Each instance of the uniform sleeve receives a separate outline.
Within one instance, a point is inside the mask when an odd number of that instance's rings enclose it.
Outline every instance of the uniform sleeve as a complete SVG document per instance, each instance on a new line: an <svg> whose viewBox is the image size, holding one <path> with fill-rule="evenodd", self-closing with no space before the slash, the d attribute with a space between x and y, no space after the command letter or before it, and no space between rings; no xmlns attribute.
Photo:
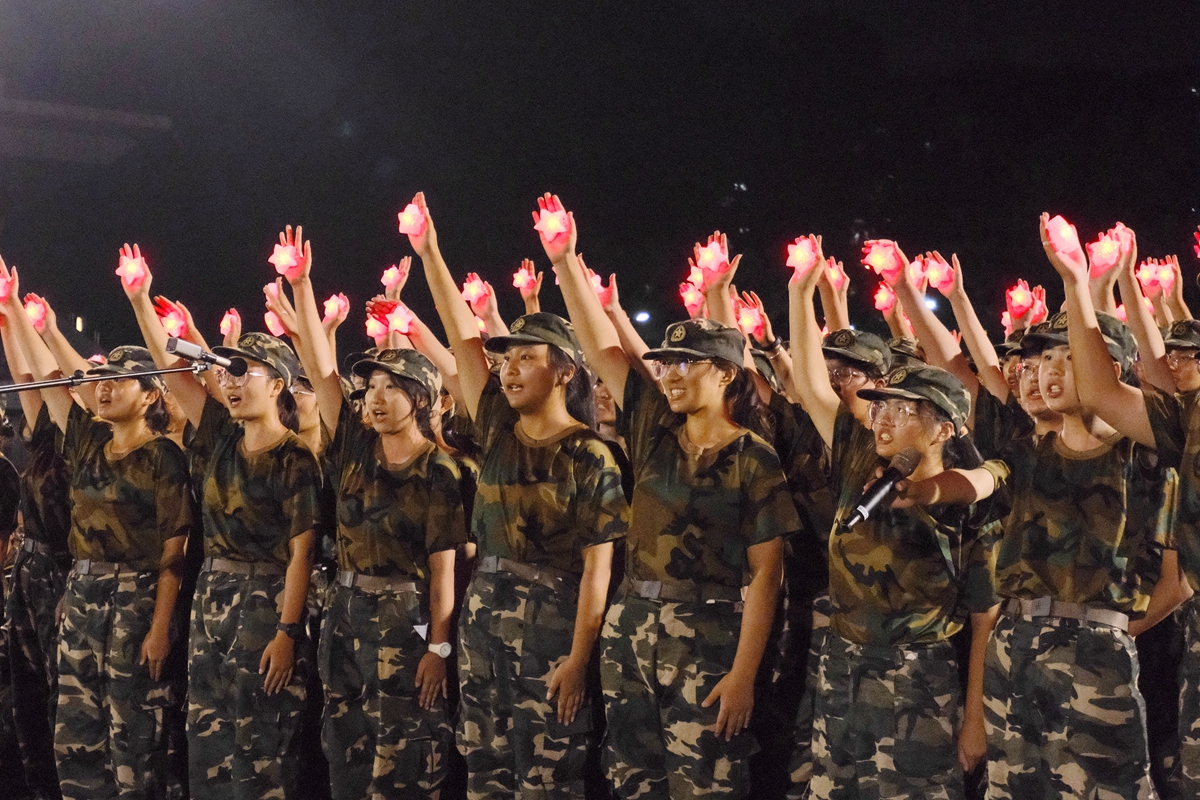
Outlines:
<svg viewBox="0 0 1200 800"><path fill-rule="evenodd" d="M847 490L847 482L864 482L874 476L869 472L863 476L857 476L868 460L872 463L878 460L876 454L873 431L861 424L843 404L839 408L835 421L831 451L830 470L834 492L843 493ZM850 487L854 491L861 491L862 485Z"/></svg>
<svg viewBox="0 0 1200 800"><path fill-rule="evenodd" d="M335 475L339 475L347 463L348 456L366 434L367 428L363 425L360 417L349 401L343 398L337 428L331 441L327 441L323 453ZM327 430L323 424L321 427L323 440L327 435Z"/></svg>
<svg viewBox="0 0 1200 800"><path fill-rule="evenodd" d="M477 407L473 426L475 439L484 454L488 453L495 441L497 434L506 429L511 430L518 418L517 413L510 406L501 389L499 378L494 373L488 379L481 394Z"/></svg>
<svg viewBox="0 0 1200 800"><path fill-rule="evenodd" d="M977 533L969 548L961 581L961 603L968 613L984 613L1001 601L996 592L995 573L996 557L996 546L1002 531L1001 522L996 519L972 519L966 524L975 526Z"/></svg>
<svg viewBox="0 0 1200 800"><path fill-rule="evenodd" d="M185 454L174 442L164 438L160 440L160 456L155 478L156 524L163 542L179 536L188 536L196 523L196 507Z"/></svg>
<svg viewBox="0 0 1200 800"><path fill-rule="evenodd" d="M225 406L210 395L206 400L202 412L201 419L189 446L190 450L201 464L207 464L215 452L220 441L228 432L230 426L235 424Z"/></svg>
<svg viewBox="0 0 1200 800"><path fill-rule="evenodd" d="M576 525L582 536L581 546L585 548L623 538L626 534L629 522L629 507L622 487L620 471L607 446L597 438L588 438L575 454L575 513Z"/></svg>
<svg viewBox="0 0 1200 800"><path fill-rule="evenodd" d="M464 508L461 491L461 477L457 465L446 455L436 452L430 461L428 482L429 500L425 523L425 542L426 552L431 554L436 552L455 549L467 540Z"/></svg>
<svg viewBox="0 0 1200 800"><path fill-rule="evenodd" d="M290 528L287 534L289 540L308 531L319 529L322 523L320 498L322 478L320 468L315 456L305 447L298 443L289 455L286 484L284 488L285 496L282 503L284 517L290 521Z"/></svg>
<svg viewBox="0 0 1200 800"><path fill-rule="evenodd" d="M1197 404L1193 403L1186 406L1174 396L1148 386L1142 389L1148 415L1160 461L1164 466L1180 470L1182 466L1188 429L1187 409L1197 409Z"/></svg>
<svg viewBox="0 0 1200 800"><path fill-rule="evenodd" d="M631 368L627 377L622 408L623 426L621 432L626 441L636 478L654 446L655 431L661 427L663 416L671 412L665 396L656 384L648 380L637 369Z"/></svg>
<svg viewBox="0 0 1200 800"><path fill-rule="evenodd" d="M742 454L753 459L751 469L747 470L747 482L743 487L743 501L742 534L746 548L783 536L789 536L800 529L800 520L787 485L785 477L777 455L768 445L762 443L745 449Z"/></svg>
<svg viewBox="0 0 1200 800"><path fill-rule="evenodd" d="M0 456L0 540L7 540L18 527L18 512L20 505L20 496L21 490L20 477L15 467L7 458Z"/></svg>

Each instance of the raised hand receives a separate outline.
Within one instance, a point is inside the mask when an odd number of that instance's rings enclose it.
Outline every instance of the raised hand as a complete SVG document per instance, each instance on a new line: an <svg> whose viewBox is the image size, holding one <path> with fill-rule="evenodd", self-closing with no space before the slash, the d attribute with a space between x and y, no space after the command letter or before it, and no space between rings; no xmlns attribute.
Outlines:
<svg viewBox="0 0 1200 800"><path fill-rule="evenodd" d="M742 292L741 297L742 302L747 306L757 309L762 321L762 326L761 330L756 338L759 345L770 344L776 341L771 321L759 296L753 292Z"/></svg>
<svg viewBox="0 0 1200 800"><path fill-rule="evenodd" d="M803 268L796 268L789 280L789 286L797 288L806 293L811 294L823 277L825 259L822 248L822 236L810 236L815 253L815 258L810 266Z"/></svg>
<svg viewBox="0 0 1200 800"><path fill-rule="evenodd" d="M513 281L514 285L519 291L525 306L526 314L537 313L540 309L540 291L543 279L543 273L536 270L534 262L529 259L524 259L514 276Z"/></svg>
<svg viewBox="0 0 1200 800"><path fill-rule="evenodd" d="M424 226L413 229L419 232L407 233L410 244L419 257L424 259L433 255L437 250L437 239L435 227L423 192L418 192L414 197L412 202L424 217Z"/></svg>
<svg viewBox="0 0 1200 800"><path fill-rule="evenodd" d="M280 246L286 248L293 248L298 259L298 263L287 269L283 276L290 282L294 282L303 278L307 278L310 274L312 262L311 243L303 239L303 230L301 225L294 228L288 224L280 234Z"/></svg>
<svg viewBox="0 0 1200 800"><path fill-rule="evenodd" d="M390 299L399 300L402 291L410 275L412 260L412 256L404 256L397 264L385 271L381 281L385 287L385 295Z"/></svg>
<svg viewBox="0 0 1200 800"><path fill-rule="evenodd" d="M577 231L572 213L566 211L557 195L547 193L536 201L540 210L533 212L534 222L545 251L552 264L558 265L576 251Z"/></svg>
<svg viewBox="0 0 1200 800"><path fill-rule="evenodd" d="M295 309L286 294L282 289L283 278L279 278L272 284L268 284L264 286L265 301L267 309L275 314L288 337L296 339L299 325Z"/></svg>
<svg viewBox="0 0 1200 800"><path fill-rule="evenodd" d="M1044 251L1049 261L1067 285L1087 284L1089 280L1089 267L1082 247L1067 253L1061 252L1052 244L1048 227L1050 217L1048 213L1043 212L1039 220L1039 232ZM1078 238L1074 225L1069 225L1070 231Z"/></svg>
<svg viewBox="0 0 1200 800"><path fill-rule="evenodd" d="M139 245L135 243L132 247L127 243L119 251L119 265L115 273L121 277L122 286L128 298L133 299L140 296L148 296L152 280L152 276L140 251Z"/></svg>

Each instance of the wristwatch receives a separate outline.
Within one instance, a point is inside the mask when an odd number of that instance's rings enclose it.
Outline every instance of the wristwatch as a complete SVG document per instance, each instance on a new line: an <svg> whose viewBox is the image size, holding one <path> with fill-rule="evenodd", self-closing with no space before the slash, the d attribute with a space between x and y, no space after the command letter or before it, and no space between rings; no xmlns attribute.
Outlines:
<svg viewBox="0 0 1200 800"><path fill-rule="evenodd" d="M277 630L283 632L294 641L297 641L303 637L305 633L305 625L300 622L290 623L290 624L280 622L277 626Z"/></svg>
<svg viewBox="0 0 1200 800"><path fill-rule="evenodd" d="M439 644L430 643L428 646L428 652L435 654L444 659L450 655L451 651L451 646L449 642L443 642Z"/></svg>

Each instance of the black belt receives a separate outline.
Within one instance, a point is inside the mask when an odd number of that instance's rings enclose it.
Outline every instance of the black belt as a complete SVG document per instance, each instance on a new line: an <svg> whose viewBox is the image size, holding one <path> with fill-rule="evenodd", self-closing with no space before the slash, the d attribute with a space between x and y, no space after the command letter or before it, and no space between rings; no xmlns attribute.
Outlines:
<svg viewBox="0 0 1200 800"><path fill-rule="evenodd" d="M20 550L27 552L34 552L49 556L52 552L50 545L47 543L25 538L22 542Z"/></svg>
<svg viewBox="0 0 1200 800"><path fill-rule="evenodd" d="M347 570L338 570L336 579L337 584L347 588L358 588L369 593L420 593L423 589L415 582L407 579L383 576L372 576Z"/></svg>
<svg viewBox="0 0 1200 800"><path fill-rule="evenodd" d="M286 574L286 569L272 562L247 562L215 557L206 557L203 562L203 571L237 574L249 576L280 576Z"/></svg>
<svg viewBox="0 0 1200 800"><path fill-rule="evenodd" d="M734 603L737 611L742 611L743 602L740 588L714 583L690 583L679 581L640 581L626 578L625 587L627 592L641 598L658 601L713 604L720 602Z"/></svg>
<svg viewBox="0 0 1200 800"><path fill-rule="evenodd" d="M567 590L574 594L578 592L579 578L568 572L544 565L527 564L496 556L488 556L477 559L476 571L482 573L508 573L528 583L535 584L558 590Z"/></svg>
<svg viewBox="0 0 1200 800"><path fill-rule="evenodd" d="M1049 597L1041 597L1034 599L1010 599L1005 605L1005 610L1009 615L1030 618L1045 617L1064 618L1098 623L1118 629L1124 632L1128 631L1129 618L1127 614L1109 609L1097 608L1077 603L1062 602Z"/></svg>

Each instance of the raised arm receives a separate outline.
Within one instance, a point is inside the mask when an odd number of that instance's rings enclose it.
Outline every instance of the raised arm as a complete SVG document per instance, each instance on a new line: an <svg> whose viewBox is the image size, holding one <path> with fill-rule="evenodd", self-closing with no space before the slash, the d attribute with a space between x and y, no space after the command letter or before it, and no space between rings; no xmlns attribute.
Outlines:
<svg viewBox="0 0 1200 800"><path fill-rule="evenodd" d="M953 283L946 297L949 302L961 335L976 366L978 383L1000 401L1007 401L1010 391L994 347L989 338L986 330L979 319L965 290L962 269L956 255L952 253L951 264ZM935 251L935 257L941 258Z"/></svg>
<svg viewBox="0 0 1200 800"><path fill-rule="evenodd" d="M822 273L818 288L821 305L826 327L829 331L847 329L850 325L848 306L848 277L845 272L843 263L830 257L821 265Z"/></svg>
<svg viewBox="0 0 1200 800"><path fill-rule="evenodd" d="M19 297L19 275L15 267L10 271L0 258L0 281L6 282L10 287L8 298L4 302L4 313L6 318L5 331L15 347L23 356L32 379L40 381L61 376L54 357L40 337L25 312ZM47 405L51 419L60 429L65 431L70 410L74 401L65 386L44 388L40 392L41 398ZM31 428L37 420L35 416L26 420ZM23 403L28 392L20 392Z"/></svg>
<svg viewBox="0 0 1200 800"><path fill-rule="evenodd" d="M34 379L29 366L12 330L12 325L4 314L6 307L0 307L0 338L9 370L15 384L29 383ZM41 391L18 391L17 393L25 419L30 431L32 431L44 402Z"/></svg>
<svg viewBox="0 0 1200 800"><path fill-rule="evenodd" d="M1093 306L1088 284L1088 265L1081 248L1061 254L1051 242L1047 228L1049 216L1043 212L1040 221L1041 240L1048 259L1062 278L1067 301L1068 329L1074 378L1081 402L1124 435L1148 446L1155 447L1155 439L1142 392L1120 381L1102 336Z"/></svg>
<svg viewBox="0 0 1200 800"><path fill-rule="evenodd" d="M1175 255L1166 256L1166 261L1172 267L1174 278L1171 289L1166 300L1174 320L1192 320L1193 316L1184 299L1183 290L1183 279L1178 259Z"/></svg>
<svg viewBox="0 0 1200 800"><path fill-rule="evenodd" d="M189 363L166 352L167 335L159 321L150 294L153 275L146 266L142 280L129 281L122 275L122 286L132 306L146 345L159 369L185 366ZM191 424L198 426L208 394L204 385L191 373L174 373L163 376L171 392L175 396ZM128 258L141 258L140 250L136 244L131 248L127 244L121 253Z"/></svg>
<svg viewBox="0 0 1200 800"><path fill-rule="evenodd" d="M642 357L650 348L645 342L620 303L618 287L615 273L610 273L608 285L604 287L598 296L608 318L617 331L621 346L627 356L630 367L636 370L648 380L653 382L655 378L651 375L648 364Z"/></svg>
<svg viewBox="0 0 1200 800"><path fill-rule="evenodd" d="M544 232L539 231L540 239L559 279L563 298L587 362L610 391L619 407L623 401L630 364L616 329L605 313L601 303L576 256L577 229L572 214L566 212L567 230L563 233L548 239ZM557 196L547 194L538 200L539 211L551 214L566 213ZM534 212L535 221L539 218L539 212Z"/></svg>
<svg viewBox="0 0 1200 800"><path fill-rule="evenodd" d="M820 237L815 237L815 246L818 253L817 265L802 272L798 269L789 281L790 343L794 372L794 389L802 405L811 418L826 445L832 447L834 427L840 401L830 382L821 347L821 336L813 303L813 294L819 279L820 251Z"/></svg>
<svg viewBox="0 0 1200 800"><path fill-rule="evenodd" d="M418 192L413 201L424 214L425 226L421 233L408 235L410 243L422 262L428 285L457 361L464 408L473 419L476 415L479 400L490 375L490 366L483 349L479 331L470 308L461 295L438 247L436 231L423 194Z"/></svg>
<svg viewBox="0 0 1200 800"><path fill-rule="evenodd" d="M1160 330L1151 312L1145 305L1140 285L1136 277L1137 247L1135 232L1117 224L1127 233L1128 246L1123 248L1117 264L1112 270L1116 272L1116 278L1126 310L1127 323L1138 346L1139 357L1145 369L1144 375L1149 382L1164 392L1175 393L1176 386L1167 364L1165 347ZM1097 414L1104 418L1100 408L1095 406Z"/></svg>

